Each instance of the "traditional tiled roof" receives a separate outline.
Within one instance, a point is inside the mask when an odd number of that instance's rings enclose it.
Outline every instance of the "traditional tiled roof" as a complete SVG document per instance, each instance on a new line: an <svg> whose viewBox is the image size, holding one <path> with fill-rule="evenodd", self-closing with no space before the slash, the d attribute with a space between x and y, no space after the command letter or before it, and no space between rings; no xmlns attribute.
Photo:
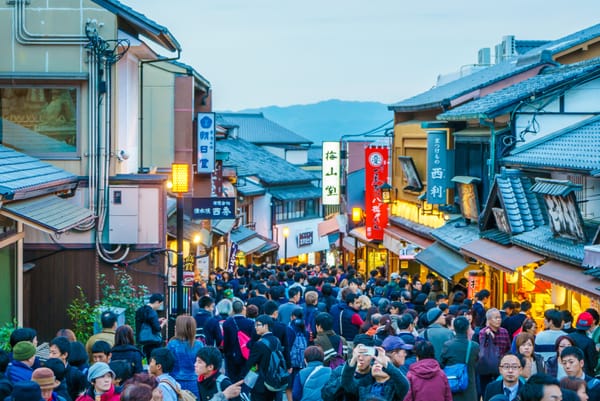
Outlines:
<svg viewBox="0 0 600 401"><path fill-rule="evenodd" d="M314 179L313 175L259 147L247 141L241 139L227 138L229 139L218 140L216 144L216 150L219 152L229 152L229 160L224 162L224 166L229 166L236 167L238 177L256 176L260 179L261 183L267 186L310 182Z"/></svg>
<svg viewBox="0 0 600 401"><path fill-rule="evenodd" d="M537 97L541 95L545 95L554 90L564 90L566 82L570 86L574 84L600 75L600 57L573 64L546 67L540 74L490 94L484 97L462 105L437 116L437 120L462 120L484 118L493 118L512 111L519 102Z"/></svg>
<svg viewBox="0 0 600 401"><path fill-rule="evenodd" d="M550 62L552 56L570 48L575 47L600 36L600 23L593 26L546 43L529 51L513 60L503 62L489 67L441 86L433 88L425 92L389 106L389 110L400 111L412 111L448 107L450 101L470 92L536 67Z"/></svg>
<svg viewBox="0 0 600 401"><path fill-rule="evenodd" d="M566 238L560 237L555 238L551 229L548 225L544 225L533 230L513 237L512 242L522 247L544 255L567 263L571 263L577 265L581 265L584 257L584 244L578 244L571 240ZM586 225L585 229L588 238L592 238L598 226L590 226Z"/></svg>
<svg viewBox="0 0 600 401"><path fill-rule="evenodd" d="M500 160L502 164L512 166L546 168L587 173L591 173L600 169L600 130L600 116L596 116L548 135L524 145L512 151L510 155Z"/></svg>
<svg viewBox="0 0 600 401"><path fill-rule="evenodd" d="M497 226L492 210L492 208L501 206L504 211L512 235L518 234L532 230L546 223L543 212L543 204L532 191L532 181L518 170L502 168L500 173L496 176L490 192L490 196L482 213L480 224L482 231L486 231Z"/></svg>
<svg viewBox="0 0 600 401"><path fill-rule="evenodd" d="M478 226L475 224L467 224L466 226L463 218L453 219L449 221L444 225L431 231L430 234L436 240L458 252L462 246L480 238Z"/></svg>
<svg viewBox="0 0 600 401"><path fill-rule="evenodd" d="M548 40L515 40L515 49L517 54L524 54L530 51L531 50L538 48L541 46L545 45L551 41Z"/></svg>
<svg viewBox="0 0 600 401"><path fill-rule="evenodd" d="M75 175L34 158L0 145L0 197L10 200L13 199L23 199L31 197L54 192L61 189L72 188L76 186L78 179Z"/></svg>
<svg viewBox="0 0 600 401"><path fill-rule="evenodd" d="M117 0L91 0L100 6L111 12L121 19L125 21L125 24L120 24L119 28L134 35L141 34L149 38L167 49L171 51L181 51L181 46L167 28L159 24L142 14Z"/></svg>
<svg viewBox="0 0 600 401"><path fill-rule="evenodd" d="M535 61L521 65L517 61L518 59L509 60L480 70L466 76L447 83L447 84L435 87L427 91L397 103L388 106L388 109L400 112L406 112L449 107L452 100L469 93L485 87L531 69L552 62L549 58L541 58Z"/></svg>
<svg viewBox="0 0 600 401"><path fill-rule="evenodd" d="M557 196L561 196L563 197L575 191L582 190L582 185L574 184L567 180L559 180L536 177L536 183L532 186L531 191L537 193L545 195Z"/></svg>
<svg viewBox="0 0 600 401"><path fill-rule="evenodd" d="M223 127L227 128L232 127L238 127L238 137L254 144L271 144L308 145L313 143L309 139L305 138L290 130L264 117L263 113L217 113L217 123Z"/></svg>

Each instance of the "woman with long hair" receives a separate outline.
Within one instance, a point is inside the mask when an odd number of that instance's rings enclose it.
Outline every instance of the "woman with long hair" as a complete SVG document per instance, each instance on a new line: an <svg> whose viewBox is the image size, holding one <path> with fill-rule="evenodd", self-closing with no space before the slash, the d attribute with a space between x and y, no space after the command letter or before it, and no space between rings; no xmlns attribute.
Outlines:
<svg viewBox="0 0 600 401"><path fill-rule="evenodd" d="M526 379L537 373L545 373L544 362L543 358L541 355L534 352L534 337L531 333L521 332L516 338L516 342L517 354L521 356L525 361L525 367L523 368L521 376Z"/></svg>
<svg viewBox="0 0 600 401"><path fill-rule="evenodd" d="M203 345L201 342L195 339L196 329L196 322L194 318L188 315L181 315L177 317L175 324L175 335L168 341L167 348L171 350L175 357L175 363L171 375L184 389L190 390L198 399L199 395L197 384L197 377L194 366L196 359L196 354Z"/></svg>
<svg viewBox="0 0 600 401"><path fill-rule="evenodd" d="M571 377L565 376L560 381L560 385L561 389L565 389L570 390L576 393L580 401L588 401L589 397L587 393L587 382L581 378Z"/></svg>
<svg viewBox="0 0 600 401"><path fill-rule="evenodd" d="M560 335L555 341L555 347L556 355L549 357L545 364L546 372L550 375L560 380L567 375L560 360L560 353L566 348L572 346L576 346L574 340L570 337L566 335Z"/></svg>
<svg viewBox="0 0 600 401"><path fill-rule="evenodd" d="M143 368L142 360L143 356L142 352L135 346L133 329L128 325L123 325L118 327L115 333L115 343L111 351L111 361L117 361L121 360L128 361L131 367L131 375L142 372Z"/></svg>

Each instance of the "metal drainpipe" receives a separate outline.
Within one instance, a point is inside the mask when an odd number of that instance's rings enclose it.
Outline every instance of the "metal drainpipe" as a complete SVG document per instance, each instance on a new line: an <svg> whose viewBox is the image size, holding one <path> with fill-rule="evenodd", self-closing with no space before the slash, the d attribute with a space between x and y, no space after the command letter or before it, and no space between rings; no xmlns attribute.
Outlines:
<svg viewBox="0 0 600 401"><path fill-rule="evenodd" d="M172 58L163 58L155 60L140 60L138 70L139 68L139 80L140 84L139 95L140 99L139 100L139 166L138 173L143 173L144 166L143 159L143 136L144 130L143 121L144 109L143 111L144 101L144 75L143 70L144 64L149 64L153 63L162 62L175 61L179 59L181 55L181 49L177 49L177 56Z"/></svg>
<svg viewBox="0 0 600 401"><path fill-rule="evenodd" d="M490 158L488 162L488 180L490 186L495 176L496 154L496 145L495 128L493 122L488 122L481 118L479 119L480 125L485 126L490 128Z"/></svg>

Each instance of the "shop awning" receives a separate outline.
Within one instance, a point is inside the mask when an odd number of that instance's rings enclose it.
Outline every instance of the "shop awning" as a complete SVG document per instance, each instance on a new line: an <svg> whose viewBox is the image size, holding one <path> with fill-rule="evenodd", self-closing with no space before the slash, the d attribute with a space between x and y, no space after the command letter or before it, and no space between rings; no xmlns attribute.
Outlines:
<svg viewBox="0 0 600 401"><path fill-rule="evenodd" d="M211 223L211 230L217 234L221 235L225 235L229 233L232 229L235 224L236 220L234 219L226 219L222 220L213 220Z"/></svg>
<svg viewBox="0 0 600 401"><path fill-rule="evenodd" d="M210 247L212 243L212 239L209 231L203 227L203 225L190 220L184 216L182 231L183 231L183 239L190 242L194 242L194 239L199 235L200 243L205 247ZM177 218L176 214L174 214L168 218L167 225L167 234L171 237L177 239Z"/></svg>
<svg viewBox="0 0 600 401"><path fill-rule="evenodd" d="M238 243L238 251L242 251L246 254L251 254L257 251L266 245L266 241L260 237L253 237L242 242Z"/></svg>
<svg viewBox="0 0 600 401"><path fill-rule="evenodd" d="M44 196L18 201L3 204L0 210L0 214L42 231L50 233L63 233L75 227L93 220L94 216L90 210L78 206L73 203L54 195Z"/></svg>
<svg viewBox="0 0 600 401"><path fill-rule="evenodd" d="M554 260L550 260L535 270L535 276L568 289L596 299L600 299L600 281L592 276L584 274L583 268L575 266Z"/></svg>
<svg viewBox="0 0 600 401"><path fill-rule="evenodd" d="M417 254L414 259L426 266L448 280L451 280L454 275L466 268L468 264L460 255L439 243L435 242L433 244Z"/></svg>
<svg viewBox="0 0 600 401"><path fill-rule="evenodd" d="M375 240L371 240L366 237L366 228L365 226L361 226L353 229L348 233L350 237L357 238L359 242L361 242L365 245L367 245L373 247L377 247L380 242L381 244L381 241Z"/></svg>
<svg viewBox="0 0 600 401"><path fill-rule="evenodd" d="M308 185L295 186L273 187L268 190L274 198L284 201L298 200L303 199L309 199L320 198L322 194L321 189L318 188L311 184L306 184Z"/></svg>
<svg viewBox="0 0 600 401"><path fill-rule="evenodd" d="M279 249L279 244L271 240L266 240L266 242L264 246L259 249L256 253L260 256L264 255L271 252L275 251Z"/></svg>
<svg viewBox="0 0 600 401"><path fill-rule="evenodd" d="M415 244L422 248L426 248L432 245L435 242L431 239L425 238L411 232L405 229L399 227L393 226L389 226L384 229L384 236L388 235L398 240L403 240Z"/></svg>
<svg viewBox="0 0 600 401"><path fill-rule="evenodd" d="M485 239L480 239L461 246L461 253L492 266L497 269L510 273L514 273L517 268L532 263L538 262L544 259L545 257L536 253L529 251L517 246L504 246Z"/></svg>
<svg viewBox="0 0 600 401"><path fill-rule="evenodd" d="M355 239L351 237L344 237L343 240L343 247L348 251L354 253L356 250L355 243ZM358 248L364 247L364 243L360 242L361 241L356 241Z"/></svg>
<svg viewBox="0 0 600 401"><path fill-rule="evenodd" d="M347 225L347 217L344 215L337 214L332 217L318 224L318 233L320 237L341 231L345 233Z"/></svg>

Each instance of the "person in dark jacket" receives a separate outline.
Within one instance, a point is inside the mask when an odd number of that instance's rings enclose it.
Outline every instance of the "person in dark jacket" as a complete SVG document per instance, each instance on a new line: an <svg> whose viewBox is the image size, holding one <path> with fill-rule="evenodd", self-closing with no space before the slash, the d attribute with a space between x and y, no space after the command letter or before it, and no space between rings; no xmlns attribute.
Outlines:
<svg viewBox="0 0 600 401"><path fill-rule="evenodd" d="M545 366L545 370L547 374L558 379L559 381L567 375L561 362L560 361L560 353L566 348L571 346L575 346L574 340L567 335L562 335L557 338L555 342L555 346L556 354L547 359Z"/></svg>
<svg viewBox="0 0 600 401"><path fill-rule="evenodd" d="M196 334L196 338L203 342L206 346L220 346L223 341L223 337L219 323L219 319L214 316L215 302L213 298L207 295L204 295L198 301L199 309L198 313L194 316L196 323L197 330Z"/></svg>
<svg viewBox="0 0 600 401"><path fill-rule="evenodd" d="M574 332L567 334L575 341L575 345L583 351L585 362L584 370L587 375L594 376L594 372L598 359L598 353L595 344L592 339L587 336L587 331L592 327L593 317L589 312L583 312L578 317L576 323L576 328Z"/></svg>
<svg viewBox="0 0 600 401"><path fill-rule="evenodd" d="M49 356L52 358L57 358L61 360L65 366L65 382L67 386L68 392L71 399L75 400L88 384L85 376L82 371L68 363L68 359L72 345L66 337L55 337L50 343L50 349ZM84 349L83 354L87 355Z"/></svg>
<svg viewBox="0 0 600 401"><path fill-rule="evenodd" d="M12 391L13 386L9 379L7 378L6 374L6 370L8 366L9 362L9 355L5 350L0 350L0 400L4 400Z"/></svg>
<svg viewBox="0 0 600 401"><path fill-rule="evenodd" d="M467 334L470 324L466 317L460 316L454 320L453 325L455 332L455 338L444 343L441 355L441 366L444 367L461 363L466 363L468 372L468 386L465 391L453 394L454 401L477 401L476 372L476 365L479 358L479 344L467 338ZM469 355L467 360L467 350Z"/></svg>
<svg viewBox="0 0 600 401"><path fill-rule="evenodd" d="M407 378L410 384L410 389L404 401L452 401L452 395L447 377L441 369L439 364L435 358L435 351L433 345L428 341L421 341L416 344L415 351L418 361L410 366Z"/></svg>
<svg viewBox="0 0 600 401"><path fill-rule="evenodd" d="M6 375L13 385L18 382L30 380L34 369L33 366L35 359L36 347L29 341L20 341L13 348L13 360L9 365L6 372Z"/></svg>
<svg viewBox="0 0 600 401"><path fill-rule="evenodd" d="M346 363L343 368L341 382L345 392L353 394L358 393L358 401L365 401L371 396L378 396L389 401L400 401L405 400L409 389L409 385L405 376L393 364L383 348L380 347L368 348L361 344L354 348L351 360ZM363 354L368 354L373 348L375 353L374 362L371 369L371 374L361 379L357 380L354 376L358 360Z"/></svg>
<svg viewBox="0 0 600 401"><path fill-rule="evenodd" d="M52 370L56 379L60 382L59 386L54 389L54 393L55 392L62 397L67 401L72 401L71 397L68 391L65 379L65 365L60 359L56 358L49 358L45 363L45 367L46 367Z"/></svg>
<svg viewBox="0 0 600 401"><path fill-rule="evenodd" d="M233 384L228 377L220 373L220 369L222 364L222 356L220 351L215 347L202 347L196 354L195 370L198 377L198 385L199 401L211 401L213 398L218 399L219 392L224 398L236 401L240 400L239 396L243 380Z"/></svg>
<svg viewBox="0 0 600 401"><path fill-rule="evenodd" d="M277 302L270 300L263 305L263 311L265 315L270 316L273 320L273 326L269 327L273 334L280 342L284 350L283 354L286 361L286 366L291 367L291 362L290 357L292 344L288 340L292 337L293 331L289 326L277 321L278 310L278 306ZM251 340L258 341L259 337L257 335Z"/></svg>
<svg viewBox="0 0 600 401"><path fill-rule="evenodd" d="M237 299L232 302L232 307L234 315L228 318L223 324L224 349L225 367L227 376L234 382L243 378L245 373L244 368L246 361L242 354L241 348L237 333L241 330L251 338L255 337L254 330L254 322L244 316L244 305L241 300Z"/></svg>
<svg viewBox="0 0 600 401"><path fill-rule="evenodd" d="M509 401L513 401L516 399L522 388L522 383L520 379L521 374L526 362L519 356L511 353L506 353L501 359L499 365L499 369L502 379L493 381L486 386L483 399L485 401L490 401L493 396L500 395L506 395Z"/></svg>
<svg viewBox="0 0 600 401"><path fill-rule="evenodd" d="M156 311L161 308L164 302L164 295L157 293L150 295L149 303L136 310L135 318L135 322L136 339L137 343L143 345L143 352L149 362L152 350L161 346L161 341L141 341L140 336L141 329L143 324L150 326L153 334L160 336L163 327L167 324L167 320L164 318L159 318Z"/></svg>
<svg viewBox="0 0 600 401"><path fill-rule="evenodd" d="M132 368L132 375L143 371L143 362L142 364L143 354L134 344L134 334L132 328L126 324L122 326L118 327L115 333L115 344L111 350L111 361L116 361L123 360L129 362Z"/></svg>
<svg viewBox="0 0 600 401"><path fill-rule="evenodd" d="M360 329L364 322L357 311L361 308L361 302L357 294L349 293L345 299L346 304L342 304L340 312L336 315L332 314L334 318L334 331L336 327L336 321L338 330L335 332L343 337L348 341L353 342Z"/></svg>
<svg viewBox="0 0 600 401"><path fill-rule="evenodd" d="M269 316L265 315L261 315L256 318L255 324L256 334L260 337L259 341L255 342L252 346L248 360L245 367L245 371L255 370L258 375L257 380L251 392L251 401L274 401L277 393L268 390L264 384L270 361L270 356L275 350L280 349L281 345L279 341L271 331L273 324L273 319Z"/></svg>

